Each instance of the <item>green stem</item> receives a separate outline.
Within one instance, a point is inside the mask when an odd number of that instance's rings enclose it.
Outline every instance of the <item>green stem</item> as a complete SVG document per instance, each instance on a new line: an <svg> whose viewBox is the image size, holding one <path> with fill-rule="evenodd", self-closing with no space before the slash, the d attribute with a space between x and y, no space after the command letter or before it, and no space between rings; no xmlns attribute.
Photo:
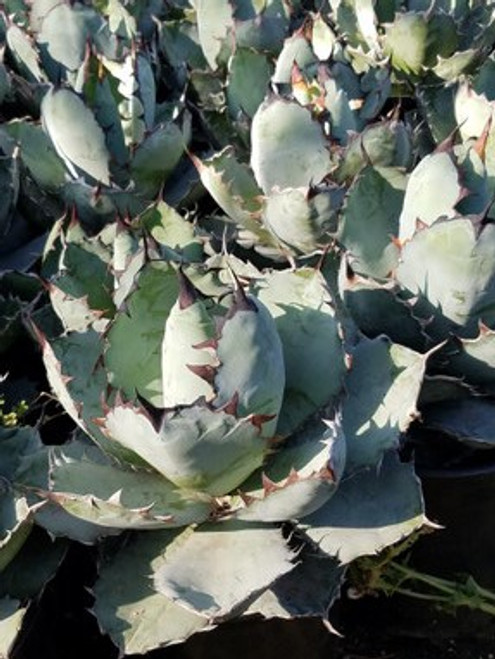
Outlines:
<svg viewBox="0 0 495 659"><path fill-rule="evenodd" d="M386 591L391 589L393 592L423 600L434 601L440 604L451 605L455 607L466 606L474 610L479 610L490 615L495 615L495 593L479 586L474 579L468 579L466 583L462 584L419 572L402 564L390 561L378 582L379 587ZM403 588L400 584L410 581L423 584L441 593L424 593L407 588Z"/></svg>

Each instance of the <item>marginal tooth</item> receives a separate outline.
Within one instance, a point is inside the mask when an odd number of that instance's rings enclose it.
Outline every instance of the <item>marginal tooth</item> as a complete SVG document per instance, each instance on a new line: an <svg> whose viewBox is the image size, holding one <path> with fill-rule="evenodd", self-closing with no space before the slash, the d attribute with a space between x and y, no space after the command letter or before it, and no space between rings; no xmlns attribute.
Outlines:
<svg viewBox="0 0 495 659"><path fill-rule="evenodd" d="M237 390L232 397L225 405L222 409L225 413L235 417L237 417L239 398Z"/></svg>
<svg viewBox="0 0 495 659"><path fill-rule="evenodd" d="M122 505L121 502L122 489L118 489L115 493L111 495L107 501L109 503L117 505Z"/></svg>
<svg viewBox="0 0 495 659"><path fill-rule="evenodd" d="M187 368L196 375L206 381L208 384L213 385L216 377L217 369L215 366L204 364L200 365L186 364Z"/></svg>
<svg viewBox="0 0 495 659"><path fill-rule="evenodd" d="M265 494L269 494L279 489L279 488L276 483L274 483L264 472L262 475L262 484Z"/></svg>
<svg viewBox="0 0 495 659"><path fill-rule="evenodd" d="M300 480L300 476L295 468L291 468L289 475L286 481L286 485L290 485Z"/></svg>
<svg viewBox="0 0 495 659"><path fill-rule="evenodd" d="M256 414L258 415L252 415L251 419L250 419L252 424L261 432L263 424L268 422L272 420L277 415Z"/></svg>
<svg viewBox="0 0 495 659"><path fill-rule="evenodd" d="M179 293L178 300L180 309L182 310L186 309L191 306L197 301L199 296L197 291L189 279L185 276L183 272L179 268L178 273L179 289Z"/></svg>

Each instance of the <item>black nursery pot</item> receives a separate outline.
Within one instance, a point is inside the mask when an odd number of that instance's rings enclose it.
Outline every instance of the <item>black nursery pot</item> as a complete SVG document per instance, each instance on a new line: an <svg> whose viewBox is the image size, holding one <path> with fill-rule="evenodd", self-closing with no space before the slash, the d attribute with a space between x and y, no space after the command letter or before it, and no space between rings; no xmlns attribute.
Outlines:
<svg viewBox="0 0 495 659"><path fill-rule="evenodd" d="M444 528L419 540L415 547L414 556L415 566L426 572L449 578L470 575L483 587L495 590L495 449L474 449L452 439L436 435L428 437L423 447L416 445L416 471L422 482L427 517Z"/></svg>

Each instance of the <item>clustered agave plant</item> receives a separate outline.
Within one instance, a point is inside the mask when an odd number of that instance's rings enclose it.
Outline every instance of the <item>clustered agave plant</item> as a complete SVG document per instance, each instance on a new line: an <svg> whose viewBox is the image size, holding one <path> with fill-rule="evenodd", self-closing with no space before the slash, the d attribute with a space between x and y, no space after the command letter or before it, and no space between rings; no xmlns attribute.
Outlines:
<svg viewBox="0 0 495 659"><path fill-rule="evenodd" d="M124 653L144 653L236 617L327 617L352 560L385 548L428 523L414 466L401 452L406 438L426 428L480 448L493 447L493 302L495 242L492 215L494 175L491 157L495 29L492 3L361 2L346 0L319 3L237 0L84 4L37 0L9 5L0 26L5 44L0 70L0 97L9 112L17 102L27 114L1 123L2 183L10 199L0 217L3 236L21 225L20 256L44 246L41 267L31 275L31 263L4 267L8 296L1 300L39 343L51 391L78 428L67 443L41 441L38 426L0 427L2 534L0 538L1 612L8 652L26 605L56 568L69 539L101 547L99 574L93 588L97 621ZM19 582L20 567L30 563L34 536L43 538L28 587ZM41 199L38 225L30 226L34 205ZM8 310L2 324L11 328Z"/></svg>

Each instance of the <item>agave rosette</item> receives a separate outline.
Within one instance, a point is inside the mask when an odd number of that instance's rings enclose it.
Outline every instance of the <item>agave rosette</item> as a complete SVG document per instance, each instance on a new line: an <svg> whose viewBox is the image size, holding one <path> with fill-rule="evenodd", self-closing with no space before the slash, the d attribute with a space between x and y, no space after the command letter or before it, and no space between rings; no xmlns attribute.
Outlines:
<svg viewBox="0 0 495 659"><path fill-rule="evenodd" d="M492 4L401 2L330 1L314 14L303 2L236 0L82 4L37 0L25 6L15 2L0 23L9 57L0 63L0 99L18 92L14 82L23 74L32 116L40 109L41 122L18 119L2 124L0 178L8 202L0 213L0 228L8 230L42 191L43 229L57 217L45 247L35 307L20 305L38 339L52 392L78 427L69 443L47 449L36 438L5 472L1 514L9 531L1 538L0 556L10 576L28 555L20 545L35 523L63 542L63 537L102 547L94 608L100 625L125 654L140 653L181 640L230 618L257 613L267 617L327 616L351 560L379 551L427 523L414 464L398 459L404 436L427 428L460 441L471 450L493 448L494 337L493 122L494 77ZM192 211L192 202L207 191L213 197L202 209ZM49 298L50 310L39 305L41 285ZM400 108L393 96L410 95Z"/></svg>
<svg viewBox="0 0 495 659"><path fill-rule="evenodd" d="M45 281L58 321L39 318L36 330L52 391L92 443L79 436L64 446L39 451L38 464L48 464L49 479L22 474L16 481L34 500L45 502L34 519L52 533L86 542L132 530L132 540L107 556L95 587L95 611L102 626L125 652L141 651L184 638L193 632L243 612L290 617L309 614L307 600L291 601L291 582L315 571L311 556L316 549L327 569L311 613L323 616L338 592L344 565L358 555L378 550L426 523L420 489L411 464L402 465L395 454L401 436L413 419L428 357L381 338L345 345L335 305L322 271L312 267L263 272L231 256L214 255L205 259L202 242L191 233L191 224L162 202L148 209L132 226L113 223L94 236L88 235L73 216L55 225L45 253ZM156 613L161 622L145 632L145 618L129 616L124 630L117 614L126 598L142 603L143 591L154 593L144 605L144 616ZM305 548L302 566L298 565L296 546L280 524L289 523ZM136 584L126 586L119 570L132 561ZM355 530L341 528L342 518L353 509ZM374 492L372 508L358 495L362 487ZM385 503L393 488L395 495L393 511ZM377 382L376 369L385 369Z"/></svg>
<svg viewBox="0 0 495 659"><path fill-rule="evenodd" d="M2 136L8 155L15 153L29 183L23 187L22 194L32 204L42 196L47 199L43 210L51 210L48 219L59 216L64 203L77 206L80 217L89 223L100 223L113 217L116 211L136 213L141 211L159 192L179 164L190 138L190 118L180 100L181 90L174 90L163 104L156 102L160 71L155 65L156 36L151 15L160 8L152 3L129 8L118 1L91 7L84 4L37 0L4 18L5 43L12 68L11 95L17 94L13 80L21 74L26 85L20 103L28 96L31 103L24 114L41 117L41 123L25 118L2 124ZM50 201L54 209L46 208Z"/></svg>

